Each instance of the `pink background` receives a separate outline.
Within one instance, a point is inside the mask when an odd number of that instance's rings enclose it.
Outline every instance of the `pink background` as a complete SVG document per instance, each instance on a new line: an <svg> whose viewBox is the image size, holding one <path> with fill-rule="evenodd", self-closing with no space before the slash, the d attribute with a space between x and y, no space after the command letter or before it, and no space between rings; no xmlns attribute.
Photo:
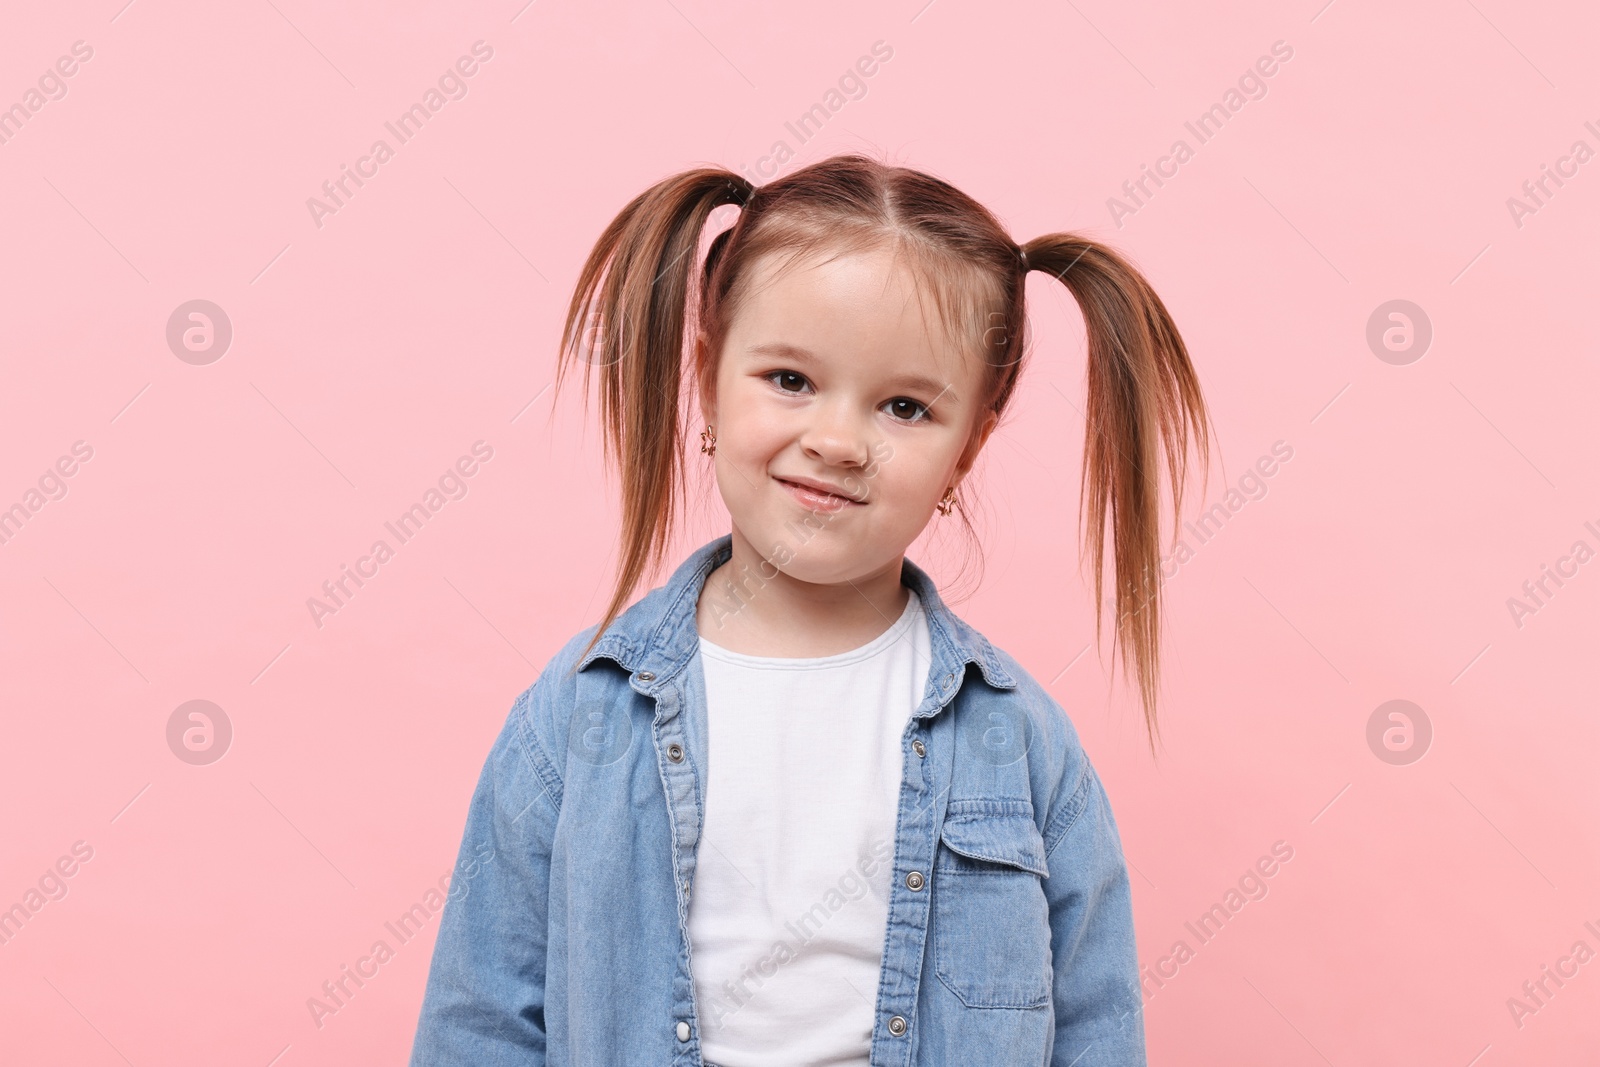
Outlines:
<svg viewBox="0 0 1600 1067"><path fill-rule="evenodd" d="M1 548L0 908L20 901L79 840L94 854L0 951L0 1044L9 1063L294 1065L401 1062L409 1052L437 919L319 1028L306 1004L452 867L471 786L513 700L563 640L598 618L611 575L616 509L580 390L549 390L561 315L582 259L613 214L655 179L706 162L747 168L784 139L803 163L855 148L940 174L992 207L1020 239L1068 228L1114 243L1146 271L1183 330L1222 436L1209 487L1185 503L1189 522L1282 440L1294 453L1168 583L1164 752L1147 754L1130 691L1099 656L1076 536L1083 385L1082 323L1065 289L1036 273L1029 282L1036 346L1016 404L979 468L984 573L962 572L959 537L913 546L964 615L1044 682L1069 711L1111 794L1132 867L1141 963L1156 968L1181 938L1195 955L1146 991L1151 1062L1195 1064L1575 1064L1600 1038L1600 961L1591 961L1519 1026L1506 1001L1600 927L1595 643L1600 563L1590 561L1519 627L1506 602L1580 540L1600 549L1594 310L1600 161L1590 161L1519 225L1506 202L1600 125L1595 12L1584 4L1179 4L814 3L762 9L698 0L620 4L214 4L111 0L29 6L0 32L0 106L10 106L81 39L94 54L0 149L5 360L0 403L0 508L20 504L78 440L93 453ZM315 625L308 604L481 439L494 456L344 607ZM224 759L192 766L168 748L167 720L187 700L214 701L233 725ZM1394 766L1368 748L1368 717L1393 698L1415 702L1434 730L1424 759ZM213 300L232 321L232 346L207 366L177 359L164 332L176 307ZM1395 366L1367 345L1368 317L1395 298L1423 308L1434 337L1422 359ZM383 129L480 39L494 54L407 145ZM1203 947L1186 929L1280 840L1294 857ZM894 53L808 144L785 129L881 39ZM1279 41L1294 54L1205 145L1185 129ZM305 202L383 136L396 154L319 228ZM1195 155L1118 227L1106 203L1182 137ZM726 529L713 494L673 558Z"/></svg>

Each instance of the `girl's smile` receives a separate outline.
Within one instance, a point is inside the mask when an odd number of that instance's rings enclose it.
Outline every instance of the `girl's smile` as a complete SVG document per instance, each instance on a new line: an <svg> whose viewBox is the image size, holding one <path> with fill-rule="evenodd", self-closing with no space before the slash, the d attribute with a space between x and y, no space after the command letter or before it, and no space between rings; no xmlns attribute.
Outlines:
<svg viewBox="0 0 1600 1067"><path fill-rule="evenodd" d="M841 487L835 488L811 479L797 479L774 476L775 480L787 490L806 510L837 513L865 506L867 501L854 499Z"/></svg>

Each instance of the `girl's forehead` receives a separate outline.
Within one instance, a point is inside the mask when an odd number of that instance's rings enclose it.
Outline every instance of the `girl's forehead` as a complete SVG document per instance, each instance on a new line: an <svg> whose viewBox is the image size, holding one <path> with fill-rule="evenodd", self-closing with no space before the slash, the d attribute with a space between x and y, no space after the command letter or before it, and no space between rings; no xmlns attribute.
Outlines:
<svg viewBox="0 0 1600 1067"><path fill-rule="evenodd" d="M823 250L806 253L769 253L751 265L748 283L737 302L728 337L744 346L788 344L842 357L867 352L938 367L951 376L963 373L970 337L959 315L952 316L928 271L920 269L906 254L891 245L858 250Z"/></svg>

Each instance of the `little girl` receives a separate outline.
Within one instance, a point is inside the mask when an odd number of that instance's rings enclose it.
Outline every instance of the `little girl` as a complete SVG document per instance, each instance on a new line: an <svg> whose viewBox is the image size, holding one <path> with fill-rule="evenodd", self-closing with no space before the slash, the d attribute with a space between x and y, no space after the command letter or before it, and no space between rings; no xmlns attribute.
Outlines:
<svg viewBox="0 0 1600 1067"><path fill-rule="evenodd" d="M1145 1050L1129 880L1108 798L1063 709L1025 669L948 609L928 575L903 554L930 520L960 509L959 488L1011 399L1025 360L1024 276L1037 269L1067 285L1086 319L1088 354L1084 483L1099 619L1104 522L1112 524L1117 640L1130 645L1153 746L1159 634L1159 469L1163 451L1178 510L1191 439L1209 455L1208 417L1184 344L1162 303L1138 272L1106 246L1063 232L1016 245L989 211L948 184L919 172L849 155L824 160L758 188L726 169L698 169L664 180L635 199L607 228L585 264L567 316L557 378L578 359L601 375L607 458L618 462L623 488L620 573L603 621L574 636L515 703L476 785L426 988L411 1064L744 1067L1144 1064ZM663 584L623 611L635 586L662 561L685 495L679 385L688 382L706 419L699 442L731 517L731 531L694 551ZM728 203L743 210L697 257L709 214Z"/></svg>

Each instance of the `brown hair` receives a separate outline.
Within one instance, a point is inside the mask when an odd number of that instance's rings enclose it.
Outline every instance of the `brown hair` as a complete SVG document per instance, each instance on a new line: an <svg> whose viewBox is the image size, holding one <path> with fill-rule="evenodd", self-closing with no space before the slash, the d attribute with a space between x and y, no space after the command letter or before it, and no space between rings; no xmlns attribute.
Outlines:
<svg viewBox="0 0 1600 1067"><path fill-rule="evenodd" d="M1096 640L1100 641L1105 524L1112 526L1117 620L1114 639L1133 648L1123 668L1136 667L1148 737L1154 746L1160 629L1159 448L1164 450L1176 516L1181 509L1191 436L1206 469L1210 451L1209 418L1184 343L1159 297L1136 269L1109 247L1072 233L1050 233L1018 246L986 208L939 178L858 155L825 159L760 187L724 168L699 168L665 179L636 197L606 228L584 264L568 310L559 354L556 389L573 361L583 361L586 396L591 370L602 376L601 416L606 428L605 456L619 466L623 499L622 551L613 596L589 649L621 612L639 581L661 563L686 489L679 389L689 374L702 385L714 380L715 364L755 262L772 252L798 259L818 249L845 251L890 245L900 250L936 302L947 332L986 361L978 424L986 411L1002 414L1019 378L1027 347L1024 281L1027 271L1046 271L1068 287L1084 316L1087 340L1086 440L1079 501L1095 572ZM708 215L729 203L742 208L735 223L710 241L702 268L695 256ZM707 340L703 349L689 343L697 332ZM686 373L685 347L696 353Z"/></svg>

